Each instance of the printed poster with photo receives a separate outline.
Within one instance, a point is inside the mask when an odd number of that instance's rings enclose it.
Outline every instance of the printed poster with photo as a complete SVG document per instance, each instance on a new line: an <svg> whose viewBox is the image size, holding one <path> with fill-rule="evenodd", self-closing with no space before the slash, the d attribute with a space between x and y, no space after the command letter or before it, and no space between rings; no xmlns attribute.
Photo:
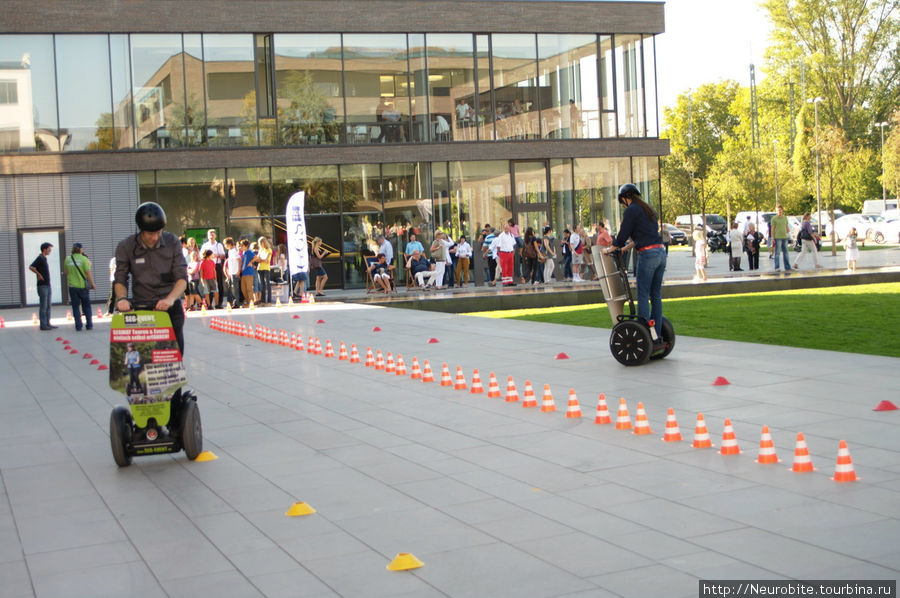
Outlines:
<svg viewBox="0 0 900 598"><path fill-rule="evenodd" d="M170 410L169 401L174 393L186 383L187 377L169 315L164 311L138 311L114 314L111 326L110 341L109 386L127 397L135 423L139 427L145 427L149 418L155 418L158 426L168 425Z"/></svg>

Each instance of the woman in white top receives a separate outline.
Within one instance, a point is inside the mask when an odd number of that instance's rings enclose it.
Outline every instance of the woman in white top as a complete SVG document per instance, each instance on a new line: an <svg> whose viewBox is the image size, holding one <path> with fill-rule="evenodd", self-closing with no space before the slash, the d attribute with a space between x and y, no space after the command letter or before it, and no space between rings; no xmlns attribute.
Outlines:
<svg viewBox="0 0 900 598"><path fill-rule="evenodd" d="M459 286L468 285L469 281L469 270L470 262L473 252L471 245L467 241L465 235L460 235L456 249L456 254L458 261L456 271L456 284ZM462 282L464 277L465 282Z"/></svg>
<svg viewBox="0 0 900 598"><path fill-rule="evenodd" d="M731 270L736 271L742 271L741 264L741 258L743 254L744 246L744 236L738 228L737 222L732 222L728 237L730 245Z"/></svg>

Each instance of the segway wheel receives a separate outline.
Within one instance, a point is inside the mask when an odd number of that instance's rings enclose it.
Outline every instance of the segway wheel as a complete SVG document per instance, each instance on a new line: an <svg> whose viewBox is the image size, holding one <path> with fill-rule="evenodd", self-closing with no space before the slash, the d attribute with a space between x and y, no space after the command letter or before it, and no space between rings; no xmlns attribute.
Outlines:
<svg viewBox="0 0 900 598"><path fill-rule="evenodd" d="M662 339L666 344L665 350L650 357L651 360L656 360L665 358L673 350L675 343L675 334L674 329L670 321L663 317L661 326L662 330L662 334L661 335Z"/></svg>
<svg viewBox="0 0 900 598"><path fill-rule="evenodd" d="M132 461L132 457L127 450L127 444L131 438L131 434L132 422L130 410L124 406L118 405L111 411L110 422L110 439L113 456L116 464L120 467L125 467L130 465Z"/></svg>
<svg viewBox="0 0 900 598"><path fill-rule="evenodd" d="M181 434L183 447L187 456L191 460L195 460L203 450L202 427L199 409L195 400L186 400L183 407L183 413Z"/></svg>
<svg viewBox="0 0 900 598"><path fill-rule="evenodd" d="M650 356L652 345L650 333L646 326L634 321L624 321L619 323L613 328L610 339L610 349L615 359L620 363L627 366L634 366L641 365L647 362Z"/></svg>

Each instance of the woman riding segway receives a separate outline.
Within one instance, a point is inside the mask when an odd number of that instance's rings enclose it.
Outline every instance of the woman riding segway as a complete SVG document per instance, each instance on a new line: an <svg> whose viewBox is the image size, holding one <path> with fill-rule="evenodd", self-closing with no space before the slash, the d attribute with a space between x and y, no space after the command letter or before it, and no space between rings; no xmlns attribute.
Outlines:
<svg viewBox="0 0 900 598"><path fill-rule="evenodd" d="M661 292L662 282L667 260L665 247L660 236L657 215L651 206L642 199L640 191L634 184L629 183L621 186L618 193L618 200L625 208L621 225L611 247L604 249L605 254L620 250L631 242L638 253L636 272L637 300L637 321L647 326L653 344L646 357L637 361L643 362L650 358L664 357L671 349L670 345L674 344L674 333L670 323L663 318Z"/></svg>

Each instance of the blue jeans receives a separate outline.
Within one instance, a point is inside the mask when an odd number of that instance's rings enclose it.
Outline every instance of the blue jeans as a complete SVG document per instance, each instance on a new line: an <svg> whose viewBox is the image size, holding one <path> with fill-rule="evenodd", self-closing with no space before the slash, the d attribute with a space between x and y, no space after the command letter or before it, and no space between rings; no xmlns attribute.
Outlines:
<svg viewBox="0 0 900 598"><path fill-rule="evenodd" d="M51 308L51 289L50 285L40 285L36 287L39 298L39 316L40 328L50 328Z"/></svg>
<svg viewBox="0 0 900 598"><path fill-rule="evenodd" d="M271 284L271 270L258 270L259 278L259 283L261 296L259 301L262 303L272 303Z"/></svg>
<svg viewBox="0 0 900 598"><path fill-rule="evenodd" d="M562 266L564 279L569 280L573 278L572 263L572 254L567 254L563 256L563 261Z"/></svg>
<svg viewBox="0 0 900 598"><path fill-rule="evenodd" d="M85 314L86 326L87 330L93 329L90 298L89 295L89 289L85 288L81 288L69 287L69 294L76 330L81 330L83 326L81 316L82 312Z"/></svg>
<svg viewBox="0 0 900 598"><path fill-rule="evenodd" d="M639 316L647 320L653 320L657 334L661 339L662 327L662 306L661 293L662 283L667 261L667 257L664 248L647 249L638 253L636 274L637 288L637 311Z"/></svg>
<svg viewBox="0 0 900 598"><path fill-rule="evenodd" d="M789 251L789 239L783 238L776 238L774 241L774 248L775 270L779 269L779 253L783 256L785 271L791 271Z"/></svg>

